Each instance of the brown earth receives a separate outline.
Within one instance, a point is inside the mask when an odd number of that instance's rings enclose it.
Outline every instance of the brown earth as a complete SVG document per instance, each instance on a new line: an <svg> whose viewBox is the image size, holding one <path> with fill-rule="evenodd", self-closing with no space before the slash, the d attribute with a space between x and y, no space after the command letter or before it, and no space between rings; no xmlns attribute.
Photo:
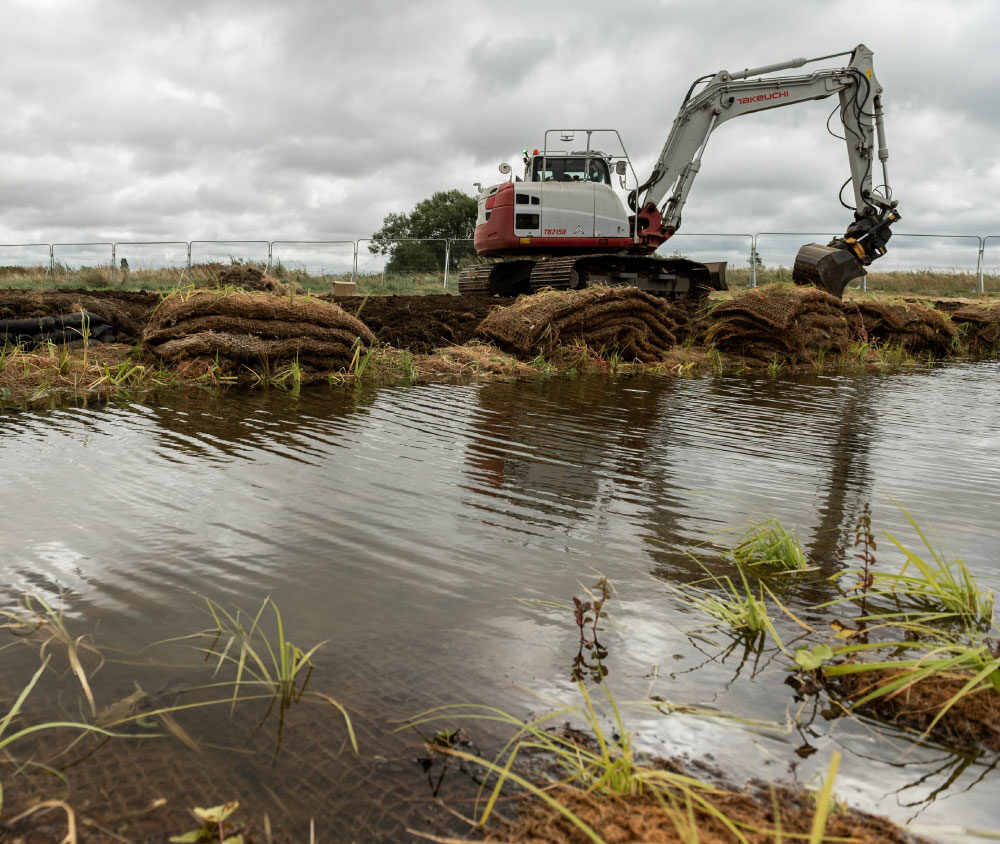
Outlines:
<svg viewBox="0 0 1000 844"><path fill-rule="evenodd" d="M929 728L942 709L963 687L971 678L972 674L956 672L931 676L907 686L893 694L867 701L858 709L881 720L890 721L924 732ZM948 743L969 746L981 745L994 752L1000 752L1000 694L994 688L984 688L960 698L930 730L930 736ZM904 669L895 670L885 669L838 675L832 679L835 690L848 701L861 698L876 688L905 673Z"/></svg>
<svg viewBox="0 0 1000 844"><path fill-rule="evenodd" d="M435 348L466 344L476 336L476 327L495 308L514 304L514 298L442 295L349 297L322 297L338 304L351 314L358 316L374 333L378 342L421 354L430 354Z"/></svg>
<svg viewBox="0 0 1000 844"><path fill-rule="evenodd" d="M652 795L599 797L565 789L552 795L594 830L609 844L681 844L693 840L703 844L731 844L739 840L709 809L692 801L690 812L683 795L675 795L675 806ZM817 805L813 796L787 787L753 783L744 791L703 792L704 799L733 822L749 844L808 839ZM529 844L585 844L592 840L554 808L538 800L526 799L516 821L506 823L486 836L487 841ZM868 844L903 844L923 841L884 818L853 810L834 811L828 816L823 841L835 838ZM697 831L695 836L690 833L692 820Z"/></svg>
<svg viewBox="0 0 1000 844"><path fill-rule="evenodd" d="M45 317L76 312L81 310L98 314L107 320L123 340L131 341L140 336L151 311L160 301L160 296L153 293L118 291L93 291L89 290L59 291L0 289L0 320Z"/></svg>

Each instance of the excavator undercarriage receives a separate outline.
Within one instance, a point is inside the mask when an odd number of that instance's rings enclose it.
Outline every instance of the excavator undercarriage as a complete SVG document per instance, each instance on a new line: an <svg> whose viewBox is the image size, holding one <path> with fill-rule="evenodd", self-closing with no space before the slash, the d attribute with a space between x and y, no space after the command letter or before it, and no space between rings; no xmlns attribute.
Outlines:
<svg viewBox="0 0 1000 844"><path fill-rule="evenodd" d="M659 259L647 257L602 255L551 258L537 261L519 260L471 266L461 273L458 285L460 293L508 296L535 293L544 289L569 290L593 285L632 286L672 301L680 301L704 298L712 290L725 289L725 261L706 264L682 258Z"/></svg>

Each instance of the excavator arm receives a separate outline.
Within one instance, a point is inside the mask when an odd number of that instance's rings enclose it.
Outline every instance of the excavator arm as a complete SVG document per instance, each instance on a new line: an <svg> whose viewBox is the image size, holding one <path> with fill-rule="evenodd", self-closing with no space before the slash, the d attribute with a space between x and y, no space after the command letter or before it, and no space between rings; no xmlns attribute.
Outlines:
<svg viewBox="0 0 1000 844"><path fill-rule="evenodd" d="M803 58L735 73L724 71L696 80L681 107L649 179L629 195L635 236L649 246L659 245L680 228L682 211L712 132L725 121L748 114L839 95L839 111L846 143L853 186L855 219L842 237L824 247L814 243L802 248L796 260L793 278L800 283L814 283L839 296L850 279L864 274L864 267L885 253L891 225L899 219L887 175L888 151L885 140L880 84L874 74L871 50L860 44L851 52L807 60ZM841 55L851 56L845 67L792 76L768 76L774 73ZM881 185L873 188L873 166L876 144L881 165ZM707 84L696 94L693 90L703 82Z"/></svg>

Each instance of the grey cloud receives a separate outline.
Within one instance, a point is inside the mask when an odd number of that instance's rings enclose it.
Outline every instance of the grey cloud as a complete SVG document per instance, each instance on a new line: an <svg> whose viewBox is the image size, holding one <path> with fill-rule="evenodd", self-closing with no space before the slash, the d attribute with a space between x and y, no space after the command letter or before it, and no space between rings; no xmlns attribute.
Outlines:
<svg viewBox="0 0 1000 844"><path fill-rule="evenodd" d="M96 0L88 4L11 4L0 39L5 85L0 91L0 240L105 239L184 239L204 235L314 239L366 236L393 210L406 210L430 192L495 180L501 159L517 165L521 148L540 144L544 129L567 125L617 126L645 177L668 132L684 91L698 74L850 48L860 39L855 4L844 2L676 4L643 0L620 7L584 0L568 16L501 4L475 5L448 0L402 5L381 0L355 6L298 0L277 5L263 0L158 3ZM1000 10L980 0L923 7L919 16L903 0L874 0L864 6L865 40L876 50L877 72L886 89L891 169L907 230L1000 230L993 198L1000 190L1000 114L992 87L999 64L989 40L1000 23ZM828 137L822 125L832 101L732 121L713 137L685 213L685 231L842 228L846 215L835 192L847 174L843 143Z"/></svg>

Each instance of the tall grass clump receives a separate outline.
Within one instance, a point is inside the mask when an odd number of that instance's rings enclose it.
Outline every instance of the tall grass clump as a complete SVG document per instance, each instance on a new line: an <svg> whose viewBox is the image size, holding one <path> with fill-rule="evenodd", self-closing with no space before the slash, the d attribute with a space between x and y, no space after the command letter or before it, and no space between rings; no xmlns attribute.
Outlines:
<svg viewBox="0 0 1000 844"><path fill-rule="evenodd" d="M784 528L776 518L770 518L752 525L743 533L729 551L729 556L739 565L766 566L788 571L802 570L810 567L804 550L796 534Z"/></svg>
<svg viewBox="0 0 1000 844"><path fill-rule="evenodd" d="M708 574L708 578L681 585L666 584L668 588L686 604L694 609L704 613L714 619L714 625L756 640L762 639L767 634L772 635L777 642L781 641L768 611L764 596L765 586L759 582L757 593L752 589L742 568L739 572L740 585L735 584L729 576ZM715 588L706 588L705 583L711 583Z"/></svg>
<svg viewBox="0 0 1000 844"><path fill-rule="evenodd" d="M196 647L214 665L214 676L219 677L225 668L232 669L232 694L230 700L231 709L250 692L262 690L271 696L271 702L279 702L281 719L289 707L303 698L313 670L312 656L327 642L321 641L305 651L286 637L284 620L279 609L270 597L266 597L253 615L238 608L229 610L212 599L202 596L213 626L198 633L173 640L210 639L209 645ZM350 715L342 704L323 692L310 692L311 697L336 707L343 719L354 751L359 751ZM270 616L274 625L269 628L264 622L265 613Z"/></svg>

